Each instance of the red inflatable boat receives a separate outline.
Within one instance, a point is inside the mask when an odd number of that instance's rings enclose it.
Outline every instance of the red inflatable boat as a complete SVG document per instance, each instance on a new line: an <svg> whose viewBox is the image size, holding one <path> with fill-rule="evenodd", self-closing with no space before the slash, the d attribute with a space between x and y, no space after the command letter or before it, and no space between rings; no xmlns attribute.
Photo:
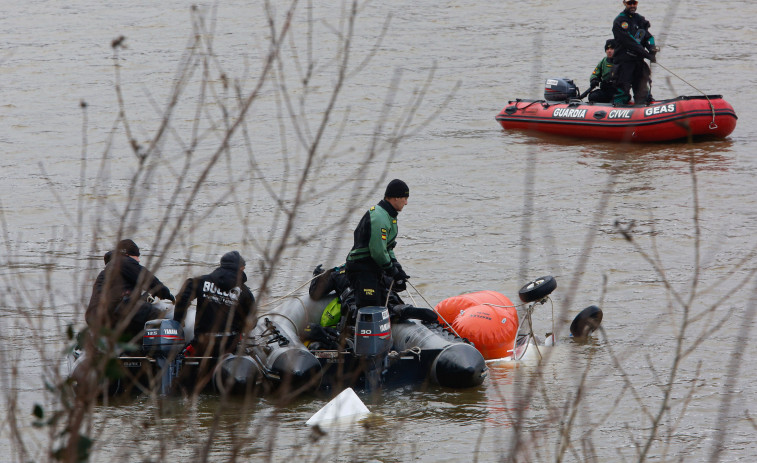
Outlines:
<svg viewBox="0 0 757 463"><path fill-rule="evenodd" d="M736 127L737 117L732 106L719 95L683 96L673 99L657 101L645 106L618 106L602 103L587 103L578 98L577 89L569 79L548 79L545 91L545 100L513 100L495 117L505 130L524 129L565 136L632 142L656 142L699 137L724 138L731 134Z"/></svg>

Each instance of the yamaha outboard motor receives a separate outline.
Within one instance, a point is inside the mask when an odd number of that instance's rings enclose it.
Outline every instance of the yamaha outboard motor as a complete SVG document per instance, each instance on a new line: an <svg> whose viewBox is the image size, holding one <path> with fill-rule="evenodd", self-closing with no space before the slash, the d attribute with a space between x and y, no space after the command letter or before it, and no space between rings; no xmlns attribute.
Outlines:
<svg viewBox="0 0 757 463"><path fill-rule="evenodd" d="M355 331L354 349L355 355L365 361L366 367L365 377L367 387L372 390L378 387L380 383L386 357L392 346L392 337L389 310L385 307L372 306L358 309Z"/></svg>
<svg viewBox="0 0 757 463"><path fill-rule="evenodd" d="M545 100L550 101L566 101L579 96L579 92L577 87L571 79L563 78L551 78L546 80L545 84L544 95Z"/></svg>
<svg viewBox="0 0 757 463"><path fill-rule="evenodd" d="M158 319L145 322L145 333L143 337L143 349L146 355L150 356L155 358L161 373L161 394L164 395L170 391L173 381L178 375L181 364L181 360L179 355L183 350L185 346L184 332L179 321L167 319Z"/></svg>

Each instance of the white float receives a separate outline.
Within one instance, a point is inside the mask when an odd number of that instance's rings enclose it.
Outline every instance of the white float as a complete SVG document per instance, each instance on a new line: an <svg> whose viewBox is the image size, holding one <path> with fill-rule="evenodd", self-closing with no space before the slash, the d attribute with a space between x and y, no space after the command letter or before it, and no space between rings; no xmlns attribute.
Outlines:
<svg viewBox="0 0 757 463"><path fill-rule="evenodd" d="M310 426L331 423L355 422L370 414L370 410L365 405L357 395L352 388L348 388L343 391L306 421L306 425Z"/></svg>

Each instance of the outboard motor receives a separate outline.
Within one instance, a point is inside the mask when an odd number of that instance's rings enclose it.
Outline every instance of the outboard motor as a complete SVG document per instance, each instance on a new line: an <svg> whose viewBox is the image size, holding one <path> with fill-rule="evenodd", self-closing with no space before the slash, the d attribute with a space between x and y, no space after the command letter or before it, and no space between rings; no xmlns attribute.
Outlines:
<svg viewBox="0 0 757 463"><path fill-rule="evenodd" d="M355 330L354 351L356 356L366 361L366 386L372 390L378 387L381 381L381 376L385 359L393 344L389 311L386 307L363 307L358 310Z"/></svg>
<svg viewBox="0 0 757 463"><path fill-rule="evenodd" d="M550 101L566 101L573 98L578 98L579 94L579 91L577 87L571 79L563 78L551 78L546 80L545 84L544 95L545 100Z"/></svg>
<svg viewBox="0 0 757 463"><path fill-rule="evenodd" d="M143 349L146 355L154 357L161 372L161 394L164 395L169 392L173 381L178 375L181 364L181 360L179 355L183 350L185 346L184 332L180 322L168 319L158 319L145 322L145 333L143 336Z"/></svg>

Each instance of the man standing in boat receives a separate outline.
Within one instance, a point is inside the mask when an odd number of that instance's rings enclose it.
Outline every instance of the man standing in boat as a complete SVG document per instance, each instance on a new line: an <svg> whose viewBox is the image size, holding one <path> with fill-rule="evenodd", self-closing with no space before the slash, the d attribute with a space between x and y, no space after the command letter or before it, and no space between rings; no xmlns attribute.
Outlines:
<svg viewBox="0 0 757 463"><path fill-rule="evenodd" d="M382 282L384 274L389 275L394 282L393 290L397 290L397 286L402 287L409 278L395 257L394 250L398 231L397 216L408 203L409 187L403 180L393 179L385 189L384 199L364 214L354 232L354 244L347 257L346 274L355 293L356 309L368 306L385 306L388 290Z"/></svg>
<svg viewBox="0 0 757 463"><path fill-rule="evenodd" d="M649 87L651 72L644 59L655 62L658 49L655 44L654 38L649 31L650 23L641 15L636 13L638 0L623 0L625 8L614 20L612 29L614 37L617 43L613 58L615 65L613 69L615 82L617 90L612 103L619 104L627 104L631 97L631 89L633 89L634 102L638 105L647 105L652 99Z"/></svg>
<svg viewBox="0 0 757 463"><path fill-rule="evenodd" d="M252 312L255 300L251 291L245 284L247 277L244 271L246 263L238 251L230 251L221 257L219 267L209 274L187 279L177 297L174 312L174 320L184 323L187 310L193 300L197 299L197 304L192 345L197 355L204 356L217 355L235 350L242 333L248 331L254 326L253 320L248 320Z"/></svg>
<svg viewBox="0 0 757 463"><path fill-rule="evenodd" d="M614 65L613 59L614 51L616 47L616 43L614 39L608 39L605 44L605 52L606 56L598 63L593 72L590 79L590 88L600 87L598 89L591 91L588 97L589 102L596 103L608 103L612 102L616 90L611 78Z"/></svg>

